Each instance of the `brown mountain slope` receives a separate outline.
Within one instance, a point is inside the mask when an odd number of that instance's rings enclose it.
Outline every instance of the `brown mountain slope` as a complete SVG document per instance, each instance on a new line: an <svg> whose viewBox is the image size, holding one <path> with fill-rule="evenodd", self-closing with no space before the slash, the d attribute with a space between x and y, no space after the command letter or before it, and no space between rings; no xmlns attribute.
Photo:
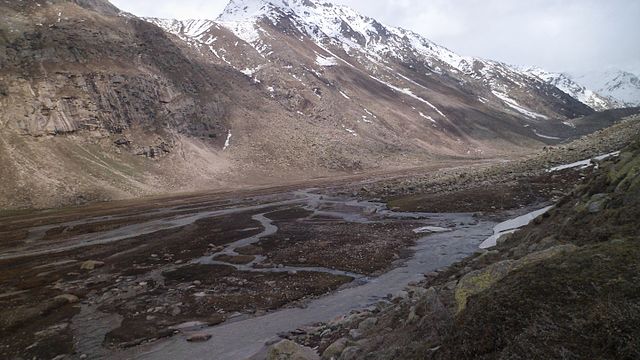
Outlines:
<svg viewBox="0 0 640 360"><path fill-rule="evenodd" d="M562 120L593 111L548 87L546 94L522 93L516 99L542 114L536 118L526 117L492 94L483 84L442 65L442 74L428 73L423 58L410 63L394 60L383 63L368 60L364 53L348 53L334 43L324 44L299 31L299 20L289 13L278 22L262 21L263 40L257 44L244 41L227 28L214 23L193 33L184 23L152 21L173 33L120 11L104 0L25 1L0 3L0 171L5 184L0 190L0 208L46 207L161 193L261 184L362 171L382 171L419 166L432 159L507 157L556 140L538 136L536 131L552 135L567 127Z"/></svg>

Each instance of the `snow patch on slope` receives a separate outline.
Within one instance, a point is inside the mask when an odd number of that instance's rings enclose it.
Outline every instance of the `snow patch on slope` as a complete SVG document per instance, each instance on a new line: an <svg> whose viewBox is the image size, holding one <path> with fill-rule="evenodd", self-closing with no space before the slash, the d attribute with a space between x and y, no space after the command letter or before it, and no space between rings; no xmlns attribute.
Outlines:
<svg viewBox="0 0 640 360"><path fill-rule="evenodd" d="M506 94L493 90L492 93L501 100L508 106L522 114L528 117L535 119L535 118L548 119L548 117L544 115L537 113L525 108L520 105Z"/></svg>
<svg viewBox="0 0 640 360"><path fill-rule="evenodd" d="M324 57L320 55L317 55L316 60L316 64L317 64L324 67L330 67L335 66L338 64L336 59L332 57Z"/></svg>

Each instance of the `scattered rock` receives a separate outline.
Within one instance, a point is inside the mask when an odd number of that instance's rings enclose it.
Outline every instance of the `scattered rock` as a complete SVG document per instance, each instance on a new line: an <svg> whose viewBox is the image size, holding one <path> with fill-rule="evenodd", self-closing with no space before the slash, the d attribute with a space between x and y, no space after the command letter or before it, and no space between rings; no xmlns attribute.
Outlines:
<svg viewBox="0 0 640 360"><path fill-rule="evenodd" d="M427 293L427 289L422 287L417 286L410 289L411 297L414 298L420 297Z"/></svg>
<svg viewBox="0 0 640 360"><path fill-rule="evenodd" d="M399 291L392 296L392 301L399 301L407 299L409 296L408 292L404 290L400 290L402 291Z"/></svg>
<svg viewBox="0 0 640 360"><path fill-rule="evenodd" d="M338 359L341 354L348 344L348 339L343 337L337 340L330 345L326 348L322 355L322 359L325 360Z"/></svg>
<svg viewBox="0 0 640 360"><path fill-rule="evenodd" d="M346 348L345 348L341 355L339 359L342 360L352 360L357 358L359 351L360 353L360 348L356 346L351 346Z"/></svg>
<svg viewBox="0 0 640 360"><path fill-rule="evenodd" d="M221 314L214 314L207 319L206 322L208 326L214 326L219 324L225 321L225 316Z"/></svg>
<svg viewBox="0 0 640 360"><path fill-rule="evenodd" d="M77 303L79 300L79 299L76 295L70 294L62 294L64 295L59 295L54 298L55 301L62 301L71 304Z"/></svg>
<svg viewBox="0 0 640 360"><path fill-rule="evenodd" d="M597 213L603 210L605 206L609 199L608 195L606 194L598 193L600 194L594 194L590 199L587 205L587 208L590 213Z"/></svg>
<svg viewBox="0 0 640 360"><path fill-rule="evenodd" d="M69 323L63 323L59 324L53 325L44 330L39 331L34 334L36 337L41 338L45 338L57 335L58 334L65 330L69 327Z"/></svg>
<svg viewBox="0 0 640 360"><path fill-rule="evenodd" d="M266 359L269 360L319 360L320 356L312 349L298 344L290 340L285 339L269 347Z"/></svg>
<svg viewBox="0 0 640 360"><path fill-rule="evenodd" d="M409 314L407 318L407 322L408 324L412 324L416 322L419 318L416 312L416 307L414 306L413 305L410 309Z"/></svg>
<svg viewBox="0 0 640 360"><path fill-rule="evenodd" d="M198 333L194 334L191 334L191 335L187 337L187 341L190 342L205 342L211 339L212 335L204 333Z"/></svg>
<svg viewBox="0 0 640 360"><path fill-rule="evenodd" d="M375 326L379 320L375 317L369 317L371 318L367 318L360 322L358 328L361 332L365 332L369 330Z"/></svg>
<svg viewBox="0 0 640 360"><path fill-rule="evenodd" d="M445 289L450 290L454 290L458 284L458 281L454 280L450 281L445 284Z"/></svg>
<svg viewBox="0 0 640 360"><path fill-rule="evenodd" d="M478 270L465 274L455 287L455 297L457 304L457 311L460 312L465 308L468 298L473 295L485 290L508 274L508 272L512 270L514 264L514 260L507 260L492 264L481 270ZM446 288L449 288L448 283Z"/></svg>
<svg viewBox="0 0 640 360"><path fill-rule="evenodd" d="M356 329L352 329L349 331L349 335L351 339L356 340L360 339L362 337L362 333L360 330Z"/></svg>
<svg viewBox="0 0 640 360"><path fill-rule="evenodd" d="M501 261L490 265L483 269L470 272L463 276L455 288L455 296L458 308L458 312L465 308L468 297L483 291L504 277L510 272L521 267L550 258L558 254L575 250L577 246L569 244L567 245L560 245L544 250L529 254L516 261L510 260Z"/></svg>
<svg viewBox="0 0 640 360"><path fill-rule="evenodd" d="M88 270L90 271L101 267L105 265L105 263L101 261L91 260L89 260L82 263L80 268L82 269L80 270Z"/></svg>
<svg viewBox="0 0 640 360"><path fill-rule="evenodd" d="M115 145L120 146L126 146L130 144L131 143L128 139L124 138L119 138L114 141L114 143Z"/></svg>
<svg viewBox="0 0 640 360"><path fill-rule="evenodd" d="M498 237L498 239L496 239L496 246L498 246L502 245L506 242L513 237L513 233L507 233Z"/></svg>
<svg viewBox="0 0 640 360"><path fill-rule="evenodd" d="M559 254L573 251L579 248L575 245L571 244L565 244L556 246L540 251L531 253L520 259L515 262L513 266L512 270L514 270L533 263L548 259Z"/></svg>

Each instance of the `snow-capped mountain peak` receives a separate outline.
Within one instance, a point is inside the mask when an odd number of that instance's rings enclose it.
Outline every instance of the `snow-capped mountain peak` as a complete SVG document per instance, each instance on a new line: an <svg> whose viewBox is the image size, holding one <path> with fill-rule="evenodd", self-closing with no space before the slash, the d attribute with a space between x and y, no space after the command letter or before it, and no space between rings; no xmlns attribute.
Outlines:
<svg viewBox="0 0 640 360"><path fill-rule="evenodd" d="M258 38L255 22L265 19L270 21L275 25L283 16L288 16L295 22L300 32L320 43L332 43L344 48L348 52L352 49L361 50L376 58L383 56L402 57L400 53L407 50L416 51L423 55L446 64L456 71L470 72L476 61L483 61L482 67L487 68L505 64L458 55L448 49L433 42L414 32L397 27L385 25L372 18L364 16L347 6L312 0L231 0L217 20L247 42L255 42Z"/></svg>
<svg viewBox="0 0 640 360"><path fill-rule="evenodd" d="M308 83L300 77L309 72L317 76L322 71L314 66L341 68L345 66L401 96L401 102L417 101L424 109L410 108L433 118L449 119L443 110L453 97L444 97L436 90L460 92L477 106L496 108L518 118L525 117L526 121L570 117L589 113L590 109L554 86L537 77L505 63L460 55L412 31L386 25L372 18L365 16L346 6L336 5L318 0L231 0L222 13L213 24L204 20L193 20L177 24L156 19L149 20L177 35L202 53L211 52L216 59L244 73L249 73L254 80L270 78L279 71L303 84ZM260 55L254 59L238 49L237 41L224 45L226 35L219 29L207 30L206 25L225 28Z"/></svg>
<svg viewBox="0 0 640 360"><path fill-rule="evenodd" d="M415 56L424 57L434 73L440 73L442 65L454 73L459 72L483 82L491 87L493 91L505 92L507 87L501 79L508 78L509 83L520 84L531 81L542 81L558 88L565 93L596 110L603 110L615 107L640 105L640 79L634 74L619 71L602 74L586 74L580 77L574 77L568 74L548 72L539 68L519 68L499 62L466 56L462 56L415 33L401 28L385 25L372 18L360 14L347 6L334 4L320 0L231 0L217 20L222 25L247 42L253 44L259 41L262 31L258 22L265 20L276 26L283 19L289 20L300 33L310 38L320 45L332 44L342 48L348 53L355 50L383 63L390 58L401 61Z"/></svg>
<svg viewBox="0 0 640 360"><path fill-rule="evenodd" d="M619 106L616 102L599 94L592 90L587 88L573 80L570 75L562 73L555 73L547 71L537 67L529 67L522 70L544 81L553 85L585 104L596 110L604 110Z"/></svg>
<svg viewBox="0 0 640 360"><path fill-rule="evenodd" d="M640 80L639 76L630 72L621 70L606 70L604 71L595 71L574 75L575 79L589 86L597 91L601 94L608 96L617 100L625 106L640 106Z"/></svg>
<svg viewBox="0 0 640 360"><path fill-rule="evenodd" d="M260 16L267 15L272 9L277 8L277 5L272 3L272 1L264 0L231 0L217 19L219 21L242 21ZM281 1L274 1L282 5L283 5Z"/></svg>
<svg viewBox="0 0 640 360"><path fill-rule="evenodd" d="M252 41L256 38L246 33L246 29L234 29L239 25L266 19L275 24L283 17L290 17L301 32L315 39L332 38L340 37L344 41L353 44L365 45L370 43L372 37L379 36L378 30L390 30L373 19L361 15L347 6L312 0L231 0L217 20L229 27L238 35L242 35L245 40Z"/></svg>

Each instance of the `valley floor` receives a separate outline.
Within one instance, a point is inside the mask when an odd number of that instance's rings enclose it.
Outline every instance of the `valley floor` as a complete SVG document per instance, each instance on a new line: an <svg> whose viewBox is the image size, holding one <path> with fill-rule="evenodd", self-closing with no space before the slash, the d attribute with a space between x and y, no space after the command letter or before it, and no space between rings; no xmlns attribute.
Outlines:
<svg viewBox="0 0 640 360"><path fill-rule="evenodd" d="M249 190L228 194L194 194L99 204L66 209L8 213L0 217L0 322L0 358L54 358L59 355L99 357L198 358L241 358L251 356L282 333L318 322L324 322L355 309L390 304L408 284L421 280L423 275L473 254L498 222L543 207L568 193L591 169L570 169L558 172L546 171L551 167L619 150L638 136L640 121L632 119L569 144L549 149L517 162L460 164L361 178L322 180L272 189ZM427 226L439 233L429 236L415 230ZM324 338L317 346L326 347L331 338Z"/></svg>

